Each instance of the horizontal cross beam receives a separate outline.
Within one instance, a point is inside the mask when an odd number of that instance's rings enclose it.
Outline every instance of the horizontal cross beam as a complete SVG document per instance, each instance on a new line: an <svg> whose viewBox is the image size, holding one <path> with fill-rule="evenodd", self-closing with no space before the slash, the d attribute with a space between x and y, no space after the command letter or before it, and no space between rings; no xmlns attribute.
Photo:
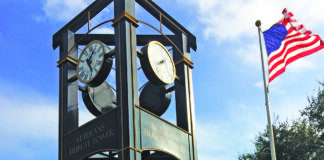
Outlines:
<svg viewBox="0 0 324 160"><path fill-rule="evenodd" d="M75 34L75 42L79 45L86 45L92 41L94 40L98 40L106 44L107 45L115 45L115 43L114 34ZM155 40L160 42L161 43L166 46L172 46L172 44L165 36L161 35L137 35L137 45L139 46L143 46L147 44L151 41ZM174 35L167 35L168 38L174 43L177 37Z"/></svg>
<svg viewBox="0 0 324 160"><path fill-rule="evenodd" d="M90 20L100 12L114 0L96 0L79 14L69 22L62 28L53 35L53 41L52 45L55 50L62 42L63 34L68 30L75 32L77 31L88 22L88 13L90 13Z"/></svg>
<svg viewBox="0 0 324 160"><path fill-rule="evenodd" d="M197 47L196 42L196 37L185 28L179 23L174 19L167 13L151 0L136 0L136 2L140 5L153 16L158 20L160 21L160 17L163 25L164 25L175 34L179 36L180 38L182 33L186 35L188 39L188 47L189 47L196 51Z"/></svg>

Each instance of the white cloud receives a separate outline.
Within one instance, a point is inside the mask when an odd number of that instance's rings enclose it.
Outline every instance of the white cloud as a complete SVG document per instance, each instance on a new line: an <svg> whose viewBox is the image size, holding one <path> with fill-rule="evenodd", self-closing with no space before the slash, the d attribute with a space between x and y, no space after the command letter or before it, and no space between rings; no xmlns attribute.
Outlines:
<svg viewBox="0 0 324 160"><path fill-rule="evenodd" d="M236 53L242 63L248 66L255 67L261 67L260 52L259 46L256 42L255 44L245 45L243 45L245 46L236 50Z"/></svg>
<svg viewBox="0 0 324 160"><path fill-rule="evenodd" d="M3 139L0 143L0 148L8 150L17 150L26 151L26 153L20 153L24 155L28 155L27 151L30 150L30 146L21 145L24 143L43 142L53 141L57 143L58 135L58 101L56 97L49 97L38 93L34 90L26 86L21 86L4 81L0 80L0 87L2 88L0 92L0 110L1 108L0 117L0 128L1 132L0 135ZM85 109L80 107L79 113L80 125L93 118L93 116Z"/></svg>
<svg viewBox="0 0 324 160"><path fill-rule="evenodd" d="M43 10L45 11L46 16L47 16L51 19L57 21L66 21L70 20L76 16L78 14L85 8L89 5L91 1L89 0L46 0Z"/></svg>
<svg viewBox="0 0 324 160"><path fill-rule="evenodd" d="M37 23L41 23L46 22L46 18L44 16L38 15L33 17L32 17Z"/></svg>
<svg viewBox="0 0 324 160"><path fill-rule="evenodd" d="M227 50L228 53L234 53L236 56L236 63L244 70L258 69L261 70L260 51L258 39L258 32L254 22L259 19L262 21L262 29L265 30L282 18L282 9L286 7L294 13L296 19L317 34L324 35L324 33L319 27L324 25L324 14L320 14L323 10L319 7L324 5L324 1L316 0L310 2L306 0L289 0L285 1L279 0L247 0L243 1L237 0L226 1L220 0L177 0L178 2L191 8L191 10L197 13L194 19L198 21L199 24L205 39L211 40L219 44L221 43L229 46ZM306 70L314 69L314 61L303 60L292 63L287 67L287 71L292 70L303 72ZM266 50L263 43L263 50L265 57L266 72L267 68ZM232 55L228 55L230 59L234 60ZM198 46L202 46L204 44L198 44Z"/></svg>
<svg viewBox="0 0 324 160"><path fill-rule="evenodd" d="M266 115L265 111L264 106L254 106L237 102L232 102L224 106L222 111L217 114L221 114L223 118L215 118L211 121L207 121L211 119L202 120L202 119L198 117L197 122L197 135L198 147L199 159L221 159L219 160L237 159L238 154L245 152L253 152L254 146L252 142L257 134L257 132L260 132L264 130L266 125Z"/></svg>
<svg viewBox="0 0 324 160"><path fill-rule="evenodd" d="M238 131L236 132L230 129L233 129L229 124L221 123L200 122L200 124L198 121L197 126L197 133L198 155L198 159L209 160L215 159L220 160L226 160L230 157L233 159L237 158L236 157L235 153L234 155L235 149L234 151L232 147L238 142L234 141L239 137L235 137Z"/></svg>
<svg viewBox="0 0 324 160"><path fill-rule="evenodd" d="M274 113L273 116L278 115L279 115L280 121L286 120L287 119L291 120L292 119L298 118L300 116L300 112L299 111L303 109L306 105L306 103L297 103L293 101L287 101L289 102L284 102L279 106L273 107L272 112Z"/></svg>
<svg viewBox="0 0 324 160"><path fill-rule="evenodd" d="M43 6L43 11L45 12L45 16L43 15L38 15L33 17L33 18L37 23L41 23L46 21L48 20L56 22L67 22L71 20L75 17L80 13L94 1L95 0L67 0L69 1L63 0L46 0ZM113 5L110 5L103 9L103 10L90 20L90 28L92 28L106 20L114 18L113 17L113 13L109 12L111 11ZM106 24L105 24L92 31L92 33L103 34L113 34L114 32L113 26L109 28L104 25L108 25ZM82 28L77 31L86 32L88 31L88 24L85 24ZM109 27L112 23L108 23Z"/></svg>
<svg viewBox="0 0 324 160"><path fill-rule="evenodd" d="M207 123L197 123L197 133L198 137L202 137L198 139L198 142L199 150L203 151L206 150L212 150L216 151L222 149L222 142L225 140L220 136L216 136L215 133L218 133L218 135L225 134L222 132L227 132L222 129L222 126L218 126L217 124Z"/></svg>
<svg viewBox="0 0 324 160"><path fill-rule="evenodd" d="M259 19L263 22L262 28L266 29L279 20L282 17L281 10L286 7L294 13L297 20L299 20L299 16L304 18L300 21L307 26L318 26L319 24L323 24L322 20L324 17L321 13L324 2L320 0L315 0L310 3L308 0L294 0L289 1L273 0L272 1L266 0L248 0L244 1L236 0L229 1L217 0L178 0L182 3L196 8L197 14L197 19L201 22L204 29L204 34L206 38L213 38L218 41L227 40L231 40L239 38L241 36L251 36L256 37L257 33L257 30L254 24L257 19Z"/></svg>
<svg viewBox="0 0 324 160"><path fill-rule="evenodd" d="M2 81L0 78L0 87L2 88L0 92L0 110L1 108L0 117L0 126L2 141L0 142L0 146L1 150L11 151L15 151L19 150L21 156L31 156L36 154L36 152L32 152L31 150L33 146L23 144L31 144L39 142L51 142L51 146L55 145L55 142L57 142L58 125L58 118L57 103L56 98L50 97L46 97L25 86L20 86L16 84L12 84L8 82Z"/></svg>
<svg viewBox="0 0 324 160"><path fill-rule="evenodd" d="M114 28L101 27L103 28L98 28L93 30L91 33L92 34L113 34L114 32Z"/></svg>
<svg viewBox="0 0 324 160"><path fill-rule="evenodd" d="M300 112L299 111L303 109L308 104L306 96L294 97L290 96L286 94L282 94L284 95L280 95L285 97L284 99L273 96L270 95L270 103L272 115L272 117L277 116L279 116L279 120L282 121L288 119L290 120L296 118L300 116Z"/></svg>
<svg viewBox="0 0 324 160"><path fill-rule="evenodd" d="M291 0L287 1L277 0L248 0L244 1L236 0L227 1L219 0L177 0L182 4L195 8L193 10L197 12L197 18L201 24L204 31L204 36L207 38L212 38L218 41L238 39L241 36L250 36L255 37L257 34L257 30L254 24L257 19L260 19L263 23L262 28L266 29L279 20L282 16L281 12L283 8L287 7L294 13L297 20L299 20L307 26L317 27L324 23L322 20L324 17L321 13L324 2L320 0L313 0L311 3L306 0ZM66 21L70 20L74 17L90 4L94 0L46 0L43 9L45 12L46 16L55 21ZM39 21L43 19L37 16L34 18Z"/></svg>
<svg viewBox="0 0 324 160"><path fill-rule="evenodd" d="M54 104L39 103L31 104L33 103L28 104L10 99L5 99L1 98L0 101L1 105L6 107L2 113L0 119L1 121L6 123L0 126L3 136L7 136L9 137L16 136L20 138L25 138L48 139L56 139L58 131L57 130L57 123L58 117L57 119L58 114L57 109Z"/></svg>
<svg viewBox="0 0 324 160"><path fill-rule="evenodd" d="M259 81L254 84L255 87L261 89L265 88L264 87L264 81L262 80L263 81Z"/></svg>

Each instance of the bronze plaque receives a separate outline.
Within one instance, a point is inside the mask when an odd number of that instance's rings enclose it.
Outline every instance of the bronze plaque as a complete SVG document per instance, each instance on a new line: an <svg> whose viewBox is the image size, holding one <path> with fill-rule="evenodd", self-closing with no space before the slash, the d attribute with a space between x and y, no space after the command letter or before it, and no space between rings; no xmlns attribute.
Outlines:
<svg viewBox="0 0 324 160"><path fill-rule="evenodd" d="M141 133L142 145L142 149L151 149L149 150L155 149L159 150L164 151L173 155L182 160L189 160L190 158L189 147L189 135L181 130L172 125L169 124L143 111L141 111Z"/></svg>
<svg viewBox="0 0 324 160"><path fill-rule="evenodd" d="M81 159L92 154L105 149L117 149L117 125L116 127L117 110L113 110L113 111L83 125L76 130L71 132L64 136L63 143L65 149L63 151L64 159Z"/></svg>

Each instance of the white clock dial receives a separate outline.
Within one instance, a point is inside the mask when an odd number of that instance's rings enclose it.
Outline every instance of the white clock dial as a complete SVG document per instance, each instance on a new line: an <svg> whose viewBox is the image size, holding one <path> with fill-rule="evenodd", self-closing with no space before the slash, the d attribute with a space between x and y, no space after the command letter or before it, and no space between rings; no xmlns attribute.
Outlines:
<svg viewBox="0 0 324 160"><path fill-rule="evenodd" d="M83 53L81 53L80 58L78 72L80 79L81 80L85 82L92 80L95 77L99 70L103 61L104 56L103 47L98 43L92 43L92 44L85 48Z"/></svg>
<svg viewBox="0 0 324 160"><path fill-rule="evenodd" d="M78 68L77 74L80 81L87 84L89 83L90 86L95 86L99 85L104 81L103 78L99 78L101 83L97 82L92 85L91 82L92 81L97 77L105 62L105 55L109 50L102 42L95 40L86 46L83 50L81 54L79 59ZM112 64L108 64L109 71L105 71L105 75L108 76ZM112 61L110 62L106 62L108 63L112 63Z"/></svg>
<svg viewBox="0 0 324 160"><path fill-rule="evenodd" d="M147 51L148 53L148 58L150 62L151 66L153 70L160 80L164 82L166 84L172 83L174 81L175 77L175 69L173 61L171 56L168 51L161 43L154 41L153 41L149 43Z"/></svg>

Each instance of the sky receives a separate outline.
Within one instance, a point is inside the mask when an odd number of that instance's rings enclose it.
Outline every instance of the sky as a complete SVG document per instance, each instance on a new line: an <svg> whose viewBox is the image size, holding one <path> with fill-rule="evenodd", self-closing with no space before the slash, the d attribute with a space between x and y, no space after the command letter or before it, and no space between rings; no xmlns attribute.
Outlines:
<svg viewBox="0 0 324 160"><path fill-rule="evenodd" d="M265 103L258 36L255 20L262 20L261 30L265 30L282 18L281 12L285 7L294 13L296 19L302 23L309 29L323 37L324 15L322 11L324 4L321 0L249 0L154 0L157 4L197 37L197 52L191 50L191 58L194 63L193 78L198 146L198 157L202 160L236 160L239 154L254 151L253 141L259 132L263 132L267 124ZM56 160L58 156L58 88L59 84L57 62L59 58L59 49L53 50L52 45L52 35L90 4L94 0L0 0L1 11L0 40L1 59L0 68L0 138L0 154L2 159L21 160ZM272 82L269 87L272 119L278 116L281 121L295 118L299 116L299 111L308 104L307 97L314 95L315 91L319 86L318 82L324 80L323 72L324 68L324 49L314 54L296 61L289 65L284 73ZM92 27L105 20L113 18L113 11L111 5L90 22ZM141 7L136 5L136 18L149 22L159 28L159 23L147 14ZM80 103L80 125L93 118L87 111L82 103ZM113 33L113 29L110 24L93 31L95 33ZM174 122L171 107L164 117ZM143 33L147 30L140 26L136 33ZM163 28L164 33L170 33L167 29ZM79 33L86 31L84 26ZM145 79L139 82L144 83Z"/></svg>

